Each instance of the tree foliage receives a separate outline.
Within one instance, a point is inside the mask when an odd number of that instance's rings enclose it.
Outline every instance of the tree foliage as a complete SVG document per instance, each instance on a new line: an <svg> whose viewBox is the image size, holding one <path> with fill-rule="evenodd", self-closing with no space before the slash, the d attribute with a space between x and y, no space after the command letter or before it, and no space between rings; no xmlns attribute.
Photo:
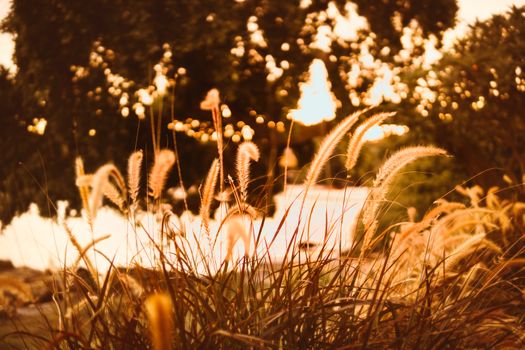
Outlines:
<svg viewBox="0 0 525 350"><path fill-rule="evenodd" d="M36 4L28 0L15 0L3 28L15 34L15 59L18 69L15 83L21 93L21 123L28 127L35 117L45 117L48 122L45 135L24 134L19 136L20 143L33 145L8 156L4 162L13 181L20 181L19 164L24 164L26 176L30 176L41 185L41 189L19 196L13 208L2 211L0 217L7 219L14 210L24 209L31 200L43 204L49 199L75 198L73 179L73 158L82 154L89 168L109 159L120 165L134 148L147 148L148 124L133 118L125 119L119 116L118 104L106 90L102 72L82 81L75 80L74 66L89 66L89 57L98 42L105 47L111 69L128 78L138 87L148 85L152 78L151 67L163 56L163 44L169 44L172 53L170 75L182 66L187 72L174 88L173 110L165 108L166 123L170 112L181 118L192 117L206 121L210 117L198 108L199 102L210 87L217 87L234 113L234 120L246 120L252 110L270 120L283 120L298 98L297 82L303 78L313 58L321 58L327 67L335 96L341 103L339 114L346 114L353 109L348 101L347 71L350 65L343 58L358 49L343 40L333 40L330 53L311 47L320 26L335 27L333 18L318 14L334 6L344 15L346 1L265 1L158 0L148 1L111 0L75 1L45 0ZM372 0L355 2L358 12L368 18L375 40L372 54L377 54L382 47L390 46L393 54L398 50L401 31L393 26L393 17L398 18L403 26L416 18L425 35L439 35L454 23L457 6L455 0L426 1L414 0ZM195 149L209 147L183 136L180 159L187 183L199 183L207 167L207 159L194 159ZM263 151L271 153L269 168L275 162L277 135L271 130L257 140ZM255 21L266 39L263 45L253 42L249 21ZM268 64L272 60L278 65L287 61L287 68L278 76L269 79ZM13 197L12 186L1 185L0 194ZM234 55L231 50L241 45L246 54ZM165 130L163 146L169 146L168 130ZM360 33L358 40L364 40L366 33ZM90 135L90 129L96 129L96 136ZM4 118L14 118L11 113Z"/></svg>
<svg viewBox="0 0 525 350"><path fill-rule="evenodd" d="M504 184L502 178L505 173L514 184L523 182L525 171L525 59L525 7L514 7L505 15L496 15L489 20L472 25L468 34L455 44L453 51L445 55L434 70L438 73L436 86L432 88L435 92L435 100L430 102L429 117L424 120L419 119L419 127L452 153L470 176L477 176L476 181L489 185Z"/></svg>

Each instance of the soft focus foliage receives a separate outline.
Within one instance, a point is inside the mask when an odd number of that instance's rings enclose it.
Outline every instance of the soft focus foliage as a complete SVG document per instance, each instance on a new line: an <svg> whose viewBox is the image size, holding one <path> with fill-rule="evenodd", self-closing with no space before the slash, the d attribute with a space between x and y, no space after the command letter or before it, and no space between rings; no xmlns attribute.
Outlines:
<svg viewBox="0 0 525 350"><path fill-rule="evenodd" d="M476 176L476 181L480 183L503 186L502 176L507 175L514 184L522 183L525 172L525 159L523 155L525 142L525 59L523 55L525 51L525 7L518 8L514 7L504 15L497 15L485 22L475 23L466 37L462 38L454 47L434 68L434 83L429 87L435 94L433 99L427 100L429 113L427 118L414 119L408 123L419 124L418 135L426 134L454 154L469 176ZM524 194L524 186L519 186L520 193ZM493 169L485 174L477 175L488 169Z"/></svg>
<svg viewBox="0 0 525 350"><path fill-rule="evenodd" d="M192 151L211 150L210 146L194 139L208 129L209 115L198 109L199 102L210 87L218 87L227 106L222 115L231 115L232 125L241 120L256 132L261 150L271 156L262 161L260 173L272 174L278 156L284 148L283 122L289 110L295 108L299 95L298 86L313 59L318 58L326 65L333 92L338 101L338 117L345 115L360 104L360 100L376 103L384 99L400 99L397 93L405 90L404 85L392 77L410 63L410 57L420 57L414 61L419 63L426 39L431 35L438 44L442 31L453 25L457 6L454 1L377 0L348 4L344 1L220 1L198 0L194 1L160 0L141 2L97 0L89 3L49 0L36 4L26 0L15 0L4 27L16 35L15 60L19 70L15 81L21 94L19 122L26 128L33 124L33 118L46 118L45 134L38 136L24 134L18 139L28 147L6 158L6 174L11 185L0 187L1 196L9 197L9 207L3 207L0 216L7 221L13 211L27 208L30 201L37 201L43 208L48 196L53 200L61 198L73 199L72 184L74 158L81 153L88 166L99 159L114 160L121 168L124 157L137 147L145 149L145 161L153 158L147 156L146 141L150 125L134 117L148 114L140 100L159 110L165 148L169 131L165 127L172 117L185 122L188 117L198 121L199 129L180 139L191 146L182 148L180 155L185 181L196 184L205 173L212 154L206 155L205 162L193 162ZM152 83L167 89L162 106L146 97ZM28 193L13 190L23 181L39 183L43 191ZM151 68L160 61L165 78L157 79ZM307 144L311 139L296 140L298 150L312 151ZM410 43L411 30L418 39L415 45ZM127 84L113 85L123 77ZM25 165L25 172L18 167L19 161ZM136 139L136 144L122 141ZM311 153L299 156L310 158ZM255 123L262 118L264 124ZM323 131L314 129L316 135Z"/></svg>

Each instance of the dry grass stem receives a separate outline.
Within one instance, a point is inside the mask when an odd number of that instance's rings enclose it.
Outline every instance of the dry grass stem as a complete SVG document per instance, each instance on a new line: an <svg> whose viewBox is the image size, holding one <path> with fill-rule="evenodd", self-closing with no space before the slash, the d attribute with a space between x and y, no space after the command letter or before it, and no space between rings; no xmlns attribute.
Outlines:
<svg viewBox="0 0 525 350"><path fill-rule="evenodd" d="M220 103L220 93L216 88L212 88L214 89L209 90L205 98L201 103L200 108L204 110L210 110L212 113L212 119L217 136L217 145L219 160L220 169L219 170L219 192L223 192L224 180L224 176L223 141L222 115L219 107Z"/></svg>
<svg viewBox="0 0 525 350"><path fill-rule="evenodd" d="M92 224L93 217L90 210L89 199L89 186L92 181L92 177L86 178L86 176L84 168L84 164L81 157L77 157L75 163L76 176L77 182L77 186L79 190L83 208L85 210L88 221L91 228L93 223Z"/></svg>
<svg viewBox="0 0 525 350"><path fill-rule="evenodd" d="M210 234L209 222L210 214L210 209L213 199L219 171L219 166L218 159L215 159L212 164L208 172L204 186L201 192L201 199L200 214L202 222L205 232L209 237Z"/></svg>
<svg viewBox="0 0 525 350"><path fill-rule="evenodd" d="M115 185L108 181L105 186L103 192L104 196L107 198L119 208L122 212L126 212L126 208L125 206L126 200L125 198L116 187Z"/></svg>
<svg viewBox="0 0 525 350"><path fill-rule="evenodd" d="M117 187L114 192L126 193L125 183L119 170L112 164L106 164L98 169L93 176L92 181L92 187L89 199L90 214L93 219L95 218L98 210L102 205L102 201L105 193L108 193L108 187L110 184L110 180L114 180ZM115 193L110 194L115 196Z"/></svg>

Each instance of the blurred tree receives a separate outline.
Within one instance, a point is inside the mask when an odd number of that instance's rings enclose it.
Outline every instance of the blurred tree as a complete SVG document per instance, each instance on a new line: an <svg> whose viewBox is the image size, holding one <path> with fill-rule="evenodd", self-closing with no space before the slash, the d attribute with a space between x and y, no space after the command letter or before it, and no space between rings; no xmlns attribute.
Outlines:
<svg viewBox="0 0 525 350"><path fill-rule="evenodd" d="M267 121L283 120L298 98L297 82L301 80L313 58L322 58L328 70L334 94L340 102L339 114L345 114L356 107L347 102L349 90L347 72L352 67L348 55L359 51L358 43L373 39L367 46L371 54L393 62L395 53L401 49L402 27L416 20L425 36L434 35L439 38L442 32L454 24L457 5L455 0L383 0L355 1L356 8L341 0L283 1L251 0L242 1L192 0L159 0L145 1L111 0L75 1L45 0L36 4L28 0L13 0L12 10L4 24L4 29L15 34L15 59L18 69L16 84L21 91L24 127L29 126L35 117L43 117L48 121L44 135L26 134L20 136L20 142L37 137L37 142L25 152L20 150L3 161L9 170L24 162L27 174L46 177L45 191L21 196L13 208L2 211L0 217L7 219L14 210L25 209L29 202L63 198L76 199L72 161L76 155L83 155L89 170L104 161L113 161L122 166L130 151L137 147L145 149L149 133L148 124L134 118L121 118L118 102L109 90L105 72L109 69L129 79L129 99L138 99L132 92L141 87L147 87L152 81L151 67L163 57L165 42L170 48L169 76L177 78L173 101L173 115L183 120L189 116L205 121L210 117L198 108L199 102L210 87L217 87L234 114L233 121L261 116ZM214 149L183 136L180 158L187 183L199 182L207 168L212 152L200 152ZM367 17L370 26L354 30L355 34L346 39L337 35L337 19L353 10ZM273 168L278 151L275 145L281 136L273 129L258 136L257 142L267 154L268 168ZM90 61L97 53L105 56L98 74L92 68L86 78L78 67L90 67ZM316 43L323 32L332 41L328 48L321 48ZM342 26L358 23L359 17L354 16ZM360 91L366 90L373 81L365 79ZM168 131L163 128L164 138L163 145L169 145ZM0 193L10 193L12 187L2 186ZM167 118L172 109L163 108ZM202 153L204 157L194 158L196 152ZM6 170L8 177L16 172Z"/></svg>
<svg viewBox="0 0 525 350"><path fill-rule="evenodd" d="M30 198L35 193L39 183L43 182L41 176L34 179L27 175L24 170L24 164L17 160L20 153L38 163L38 157L36 149L38 138L35 134L29 133L25 124L22 119L21 111L22 93L9 73L6 69L0 66L0 104L2 108L0 111L0 115L2 119L2 137L0 137L0 148L2 151L2 165L0 169L0 212L3 217L10 217L15 213L15 209L22 205L27 206L27 201L21 203L20 198Z"/></svg>
<svg viewBox="0 0 525 350"><path fill-rule="evenodd" d="M433 92L425 102L428 112L428 118L412 118L408 122L421 130L421 135L426 134L451 152L470 176L476 176L476 182L482 184L486 187L494 185L505 185L502 179L505 173L515 184L522 183L525 172L525 56L525 7L514 7L505 15L496 15L489 20L472 25L468 34L456 43L452 51L446 54L433 70L434 74L430 88ZM525 194L525 188L520 186L521 191Z"/></svg>

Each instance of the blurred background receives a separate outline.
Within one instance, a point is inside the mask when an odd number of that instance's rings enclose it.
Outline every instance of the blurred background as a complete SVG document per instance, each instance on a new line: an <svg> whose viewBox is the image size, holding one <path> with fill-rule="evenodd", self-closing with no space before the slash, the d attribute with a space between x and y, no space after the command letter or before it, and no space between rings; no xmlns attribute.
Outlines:
<svg viewBox="0 0 525 350"><path fill-rule="evenodd" d="M291 147L297 160L297 180L302 167L309 162L321 138L339 120L353 111L377 104L380 110L397 111L397 115L367 135L369 142L349 180L352 185L365 185L389 152L403 145L429 143L446 148L455 158L425 160L407 169L391 194L398 215L403 215L408 207L424 210L433 200L450 192L455 185L469 180L484 186L514 186L522 183L525 168L525 0L356 0L352 1L174 0L129 1L125 0L60 1L0 0L1 31L0 38L0 115L1 121L0 218L5 224L35 201L44 215L55 215L49 204L64 199L78 207L77 190L74 183L74 158L82 155L89 171L110 160L123 169L130 153L137 148L146 150L146 160L152 155L150 114L160 116L161 147L173 147L176 135L182 177L186 187L199 186L217 150L210 112L199 108L201 102L211 88L219 89L227 153L233 155L238 141L253 140L264 155L255 168L257 188L273 192L282 185L283 170L279 165L291 129ZM344 157L334 157L325 175L327 185L340 186L348 182L344 167ZM226 156L226 166L233 169L233 156ZM178 184L178 174L174 171L170 184ZM511 194L524 197L523 186Z"/></svg>

